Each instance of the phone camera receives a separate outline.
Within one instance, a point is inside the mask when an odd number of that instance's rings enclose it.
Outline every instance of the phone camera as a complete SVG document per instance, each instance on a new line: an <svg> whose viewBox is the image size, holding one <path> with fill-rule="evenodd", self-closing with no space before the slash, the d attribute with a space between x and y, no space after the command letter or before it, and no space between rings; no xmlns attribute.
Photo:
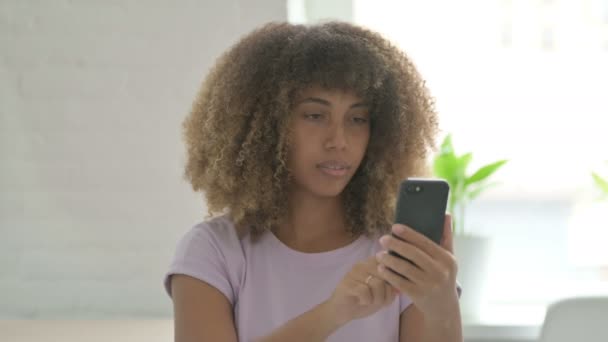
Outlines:
<svg viewBox="0 0 608 342"><path fill-rule="evenodd" d="M409 185L406 189L407 192L409 193L413 193L413 194L422 192L423 189L422 186L418 185Z"/></svg>

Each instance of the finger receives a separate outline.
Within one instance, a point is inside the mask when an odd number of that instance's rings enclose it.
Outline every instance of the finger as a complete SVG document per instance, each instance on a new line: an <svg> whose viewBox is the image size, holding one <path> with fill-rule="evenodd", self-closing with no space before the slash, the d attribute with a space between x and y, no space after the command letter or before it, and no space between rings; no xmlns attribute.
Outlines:
<svg viewBox="0 0 608 342"><path fill-rule="evenodd" d="M382 251L377 254L378 262L397 273L405 277L414 283L421 285L427 281L428 277L422 269L414 265L410 262L398 257L391 255L387 251Z"/></svg>
<svg viewBox="0 0 608 342"><path fill-rule="evenodd" d="M382 305L387 296L390 298L395 296L396 292L382 277L378 271L377 267L379 263L377 262L375 254L364 261L357 264L353 270L352 275L352 280L363 285L367 288L371 299L362 298L360 302L363 305L375 304ZM372 277L366 284L366 281L370 275Z"/></svg>
<svg viewBox="0 0 608 342"><path fill-rule="evenodd" d="M378 274L377 276L371 275L371 277L367 283L368 287L370 287L372 294L373 299L372 302L375 305L380 305L384 302L385 294L384 285L384 281Z"/></svg>
<svg viewBox="0 0 608 342"><path fill-rule="evenodd" d="M438 254L441 249L439 245L424 235L408 226L403 225L399 224L392 225L392 233L401 239L410 243L421 249L423 251L430 256L434 258Z"/></svg>
<svg viewBox="0 0 608 342"><path fill-rule="evenodd" d="M398 293L398 290L391 286L387 281L383 279L378 270L378 262L375 255L366 260L365 265L365 269L368 273L367 277L372 276L373 278L368 282L368 286L372 287L372 294L374 297L374 304L377 304L383 306L387 304L390 304L395 297Z"/></svg>
<svg viewBox="0 0 608 342"><path fill-rule="evenodd" d="M378 266L378 270L383 279L389 283L393 287L406 294L410 296L417 294L417 288L415 284L411 281L395 273L381 264Z"/></svg>
<svg viewBox="0 0 608 342"><path fill-rule="evenodd" d="M370 257L365 261L363 266L360 271L364 274L364 275L363 279L367 279L367 275L371 275L377 278L381 278L377 268L378 264L379 264L376 255L373 255Z"/></svg>
<svg viewBox="0 0 608 342"><path fill-rule="evenodd" d="M385 235L379 240L383 247L398 254L402 257L408 259L425 272L431 272L434 270L439 269L432 257L427 254L416 246L407 241L403 241L389 235Z"/></svg>
<svg viewBox="0 0 608 342"><path fill-rule="evenodd" d="M454 250L452 226L453 225L452 218L451 214L447 213L446 213L445 217L444 226L444 230L441 242L441 246L448 251L453 254Z"/></svg>
<svg viewBox="0 0 608 342"><path fill-rule="evenodd" d="M353 280L351 284L349 294L358 298L358 304L364 306L369 305L373 303L373 296L370 288L366 284L361 282L357 280Z"/></svg>
<svg viewBox="0 0 608 342"><path fill-rule="evenodd" d="M368 286L369 286L372 292L373 300L373 304L380 304L383 302L385 295L383 286L384 282L378 272L377 268L378 262L374 255L366 260L364 269L365 271L362 275L361 280Z"/></svg>
<svg viewBox="0 0 608 342"><path fill-rule="evenodd" d="M392 302L397 294L397 290L385 280L382 281L383 284L385 293L384 304L385 305L392 303Z"/></svg>

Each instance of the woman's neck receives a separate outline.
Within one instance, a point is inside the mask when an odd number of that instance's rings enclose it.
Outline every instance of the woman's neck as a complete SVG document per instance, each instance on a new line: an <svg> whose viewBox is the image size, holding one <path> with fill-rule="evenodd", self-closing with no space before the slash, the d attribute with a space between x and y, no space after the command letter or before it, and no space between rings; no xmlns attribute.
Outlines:
<svg viewBox="0 0 608 342"><path fill-rule="evenodd" d="M308 194L299 192L293 192L290 198L289 212L283 224L279 227L275 233L278 238L289 247L304 252L312 253L333 250L347 245L356 239L348 232L347 227L342 199L339 197L328 198L318 197Z"/></svg>

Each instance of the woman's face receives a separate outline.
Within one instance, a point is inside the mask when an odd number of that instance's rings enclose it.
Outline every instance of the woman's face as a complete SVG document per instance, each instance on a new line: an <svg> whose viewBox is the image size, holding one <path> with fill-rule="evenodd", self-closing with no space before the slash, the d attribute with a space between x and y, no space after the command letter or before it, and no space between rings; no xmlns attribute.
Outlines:
<svg viewBox="0 0 608 342"><path fill-rule="evenodd" d="M319 197L332 197L337 196L341 193L355 173L365 154L370 135L370 129L369 106L352 92L340 90L329 90L316 86L305 89L296 100L294 108L292 126L292 143L288 163L294 179L295 190L307 192Z"/></svg>

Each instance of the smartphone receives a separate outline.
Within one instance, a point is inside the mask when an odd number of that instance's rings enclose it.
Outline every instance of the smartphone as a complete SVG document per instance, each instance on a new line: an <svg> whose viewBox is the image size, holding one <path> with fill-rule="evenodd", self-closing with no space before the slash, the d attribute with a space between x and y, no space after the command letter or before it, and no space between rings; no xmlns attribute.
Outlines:
<svg viewBox="0 0 608 342"><path fill-rule="evenodd" d="M442 239L445 216L449 193L449 185L446 181L441 179L421 178L408 178L400 184L395 213L395 223L402 224L407 226L421 233L439 245ZM401 256L390 250L391 255Z"/></svg>

